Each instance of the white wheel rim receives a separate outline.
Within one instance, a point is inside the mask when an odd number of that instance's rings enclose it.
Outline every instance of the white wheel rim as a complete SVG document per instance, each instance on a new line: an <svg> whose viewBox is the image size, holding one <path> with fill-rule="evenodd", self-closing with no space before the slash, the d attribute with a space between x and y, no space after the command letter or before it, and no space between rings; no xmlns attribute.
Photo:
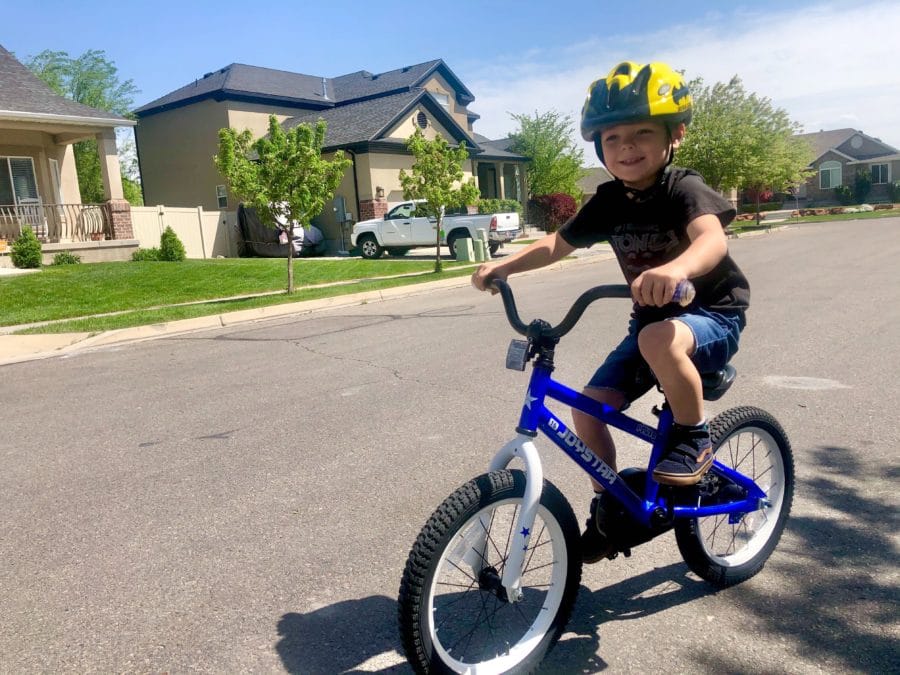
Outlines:
<svg viewBox="0 0 900 675"><path fill-rule="evenodd" d="M782 455L774 437L763 429L751 426L739 429L722 441L716 452L716 460L733 468L750 477L767 495L768 505L744 515L740 522L731 525L728 514L698 519L699 540L709 558L723 567L734 567L744 564L760 552L769 540L777 524L785 493L785 469Z"/></svg>
<svg viewBox="0 0 900 675"><path fill-rule="evenodd" d="M438 562L428 593L426 622L429 635L435 650L444 664L455 672L481 675L506 672L525 659L538 645L550 628L562 602L568 566L568 553L561 527L544 506L539 506L525 562L522 587L536 593L534 584L539 584L544 591L539 611L529 620L530 624L508 648L506 652L478 662L465 661L465 654L457 656L459 646L442 642L440 625L444 608L436 608L436 601L440 596L437 588L458 588L456 594L463 596L467 592L487 602L481 603L486 613L492 610L503 615L517 611L516 605L503 603L486 591L479 590L472 571L461 558L463 553L473 551L471 542L478 541L477 532L481 530L480 522L487 523L492 533L502 532L502 544L507 544L510 519L518 516L521 498L512 498L489 505L471 517L454 535ZM489 564L506 557L505 548L498 548L494 543L487 541ZM500 523L490 517L502 509L504 513ZM441 581L442 575L449 571L452 581ZM528 609L538 606L533 602L529 602ZM450 584L468 585L468 589Z"/></svg>

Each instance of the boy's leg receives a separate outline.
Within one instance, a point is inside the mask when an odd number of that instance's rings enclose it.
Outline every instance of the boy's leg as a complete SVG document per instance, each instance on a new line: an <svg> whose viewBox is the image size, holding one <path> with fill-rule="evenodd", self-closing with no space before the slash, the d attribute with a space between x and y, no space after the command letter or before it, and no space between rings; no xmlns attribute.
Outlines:
<svg viewBox="0 0 900 675"><path fill-rule="evenodd" d="M743 315L726 315L699 309L673 319L647 325L639 334L638 340L641 353L652 369L665 393L673 414L675 424L664 455L654 470L654 477L659 483L671 485L692 485L699 481L712 464L713 456L708 427L704 417L701 372L712 372L723 367L737 351L740 333L744 324Z"/></svg>

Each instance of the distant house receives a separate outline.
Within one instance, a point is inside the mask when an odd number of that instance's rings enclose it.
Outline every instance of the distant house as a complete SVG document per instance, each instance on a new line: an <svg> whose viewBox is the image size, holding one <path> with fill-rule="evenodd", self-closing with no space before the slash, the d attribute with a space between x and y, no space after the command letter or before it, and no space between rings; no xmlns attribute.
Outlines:
<svg viewBox="0 0 900 675"><path fill-rule="evenodd" d="M22 226L29 225L44 242L76 242L94 239L128 239L132 236L129 204L123 197L120 168L116 147L115 128L135 125L130 119L76 103L57 94L0 45L0 238L8 241L19 236ZM98 205L83 205L75 164L73 144L84 139L96 139L106 201Z"/></svg>
<svg viewBox="0 0 900 675"><path fill-rule="evenodd" d="M578 181L577 184L584 194L582 198L582 205L594 196L599 185L615 179L602 165L597 167L586 167L587 174Z"/></svg>
<svg viewBox="0 0 900 675"><path fill-rule="evenodd" d="M815 158L809 166L817 171L801 188L799 196L817 204L839 203L834 189L843 185L852 189L857 172L864 171L870 175L872 185L868 201L881 202L890 200L889 186L895 180L900 179L900 151L878 139L851 128L797 135L811 146Z"/></svg>
<svg viewBox="0 0 900 675"><path fill-rule="evenodd" d="M267 132L269 115L274 114L285 128L322 119L328 123L323 156L342 149L353 162L337 191L335 199L313 222L321 228L333 249L345 235L349 221L378 217L403 198L398 170L410 168L414 160L405 147L406 140L418 127L429 139L441 134L453 145L465 143L471 157L464 168L465 177L475 176L483 197L511 196L524 201L526 158L495 145L474 133L473 124L480 117L468 108L475 97L441 59L376 74L364 71L328 78L239 64L228 65L137 109L136 137L145 203L173 206L201 206L208 210L237 208L237 202L213 163L220 128L249 129L258 136Z"/></svg>

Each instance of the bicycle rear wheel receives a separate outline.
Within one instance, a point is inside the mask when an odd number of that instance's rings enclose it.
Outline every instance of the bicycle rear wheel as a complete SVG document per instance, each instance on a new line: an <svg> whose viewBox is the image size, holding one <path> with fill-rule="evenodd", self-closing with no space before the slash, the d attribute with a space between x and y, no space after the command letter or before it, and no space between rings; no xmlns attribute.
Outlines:
<svg viewBox="0 0 900 675"><path fill-rule="evenodd" d="M559 638L571 614L581 577L578 525L569 503L552 483L545 481L525 560L521 601L509 602L500 581L512 542L525 488L525 475L519 470L487 473L460 487L439 506L420 533L410 553L399 591L399 618L403 647L416 672L425 673L525 673L533 670Z"/></svg>
<svg viewBox="0 0 900 675"><path fill-rule="evenodd" d="M716 461L732 468L751 478L766 494L768 502L763 508L736 517L725 514L675 522L676 539L682 556L692 571L716 586L723 587L742 582L760 571L778 543L790 511L794 487L794 467L790 443L778 422L768 412L752 407L741 407L725 411L713 419L710 425L712 445L716 452ZM720 502L728 496L721 491L735 488L724 483L719 492L700 499Z"/></svg>

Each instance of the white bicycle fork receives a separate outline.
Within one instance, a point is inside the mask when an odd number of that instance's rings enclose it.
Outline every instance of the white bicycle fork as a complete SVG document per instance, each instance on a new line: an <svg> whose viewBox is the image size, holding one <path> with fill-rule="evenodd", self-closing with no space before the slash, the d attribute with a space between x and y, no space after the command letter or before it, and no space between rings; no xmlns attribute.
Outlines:
<svg viewBox="0 0 900 675"><path fill-rule="evenodd" d="M500 448L490 463L489 470L493 471L505 469L513 459L518 458L524 462L525 467L526 485L521 509L519 513L516 528L502 576L501 582L506 591L508 600L515 603L522 598L521 577L524 563L543 486L543 475L541 461L532 437L521 434ZM466 542L468 554L464 559L470 564L477 579L483 565L484 556L478 554L486 545L486 522L475 541Z"/></svg>

